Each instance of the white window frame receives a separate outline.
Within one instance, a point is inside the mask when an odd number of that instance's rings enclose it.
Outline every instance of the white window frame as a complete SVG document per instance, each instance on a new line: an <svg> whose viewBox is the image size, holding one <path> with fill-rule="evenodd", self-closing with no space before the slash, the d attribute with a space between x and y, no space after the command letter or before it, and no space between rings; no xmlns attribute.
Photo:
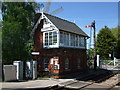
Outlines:
<svg viewBox="0 0 120 90"><path fill-rule="evenodd" d="M85 48L86 47L85 42L86 40L85 40L85 37L81 36L80 35L74 34L73 33L68 33L68 32L60 31L59 38L60 41L59 41L59 45L60 47L70 47L70 48ZM60 36L61 36L61 32L64 38L62 38L63 40L61 40L61 37ZM82 40L82 38L84 39ZM81 40L83 41L81 42ZM61 41L62 41L62 44ZM66 41L66 40L68 40ZM68 43L67 42L68 41ZM67 39L66 39L67 38ZM67 44L66 43L67 43Z"/></svg>
<svg viewBox="0 0 120 90"><path fill-rule="evenodd" d="M55 30L51 31L43 32L43 48L58 48L59 46L59 34L58 30ZM57 42L54 46L53 43L53 32L56 32L57 34ZM49 33L52 32L52 45L49 45ZM45 33L48 33L48 45L45 45Z"/></svg>

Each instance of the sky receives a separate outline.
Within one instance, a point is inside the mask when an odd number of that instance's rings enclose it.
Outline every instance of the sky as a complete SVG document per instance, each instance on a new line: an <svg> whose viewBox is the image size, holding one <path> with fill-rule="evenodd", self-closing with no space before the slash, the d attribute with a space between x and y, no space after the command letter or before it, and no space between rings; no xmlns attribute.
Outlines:
<svg viewBox="0 0 120 90"><path fill-rule="evenodd" d="M62 6L64 10L56 15L55 16L65 19L69 21L74 22L83 30L87 33L90 33L88 32L90 28L85 28L85 26L91 24L93 21L94 19L96 22L96 29L97 33L98 33L100 29L104 27L106 25L110 28L115 28L118 24L118 3L116 2L60 2L58 3L56 2L51 4L50 12Z"/></svg>
<svg viewBox="0 0 120 90"><path fill-rule="evenodd" d="M100 29L104 27L105 25L109 27L110 28L114 28L118 26L118 2L52 2L51 5L49 13L58 8L62 6L64 10L61 12L55 15L56 16L69 21L74 22L87 34L88 34L89 37L90 35L90 28L85 28L86 25L90 25L95 19L96 23L96 34L99 33ZM93 42L93 37L92 39L92 44ZM86 42L89 43L89 40Z"/></svg>

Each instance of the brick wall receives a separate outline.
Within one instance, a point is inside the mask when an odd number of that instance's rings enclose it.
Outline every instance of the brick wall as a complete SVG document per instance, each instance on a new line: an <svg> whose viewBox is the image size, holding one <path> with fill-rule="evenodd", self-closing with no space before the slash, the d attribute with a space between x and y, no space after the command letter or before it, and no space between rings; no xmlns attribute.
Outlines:
<svg viewBox="0 0 120 90"><path fill-rule="evenodd" d="M55 49L42 49L42 51L40 55L40 57L39 55L37 59L38 63L38 74L41 75L43 74L44 70L44 58L48 58L49 62L49 66L48 64L50 74L56 77L62 77L60 76L70 75L72 73L77 73L77 72L81 73L85 71L86 69L86 50L78 49L69 49L63 48L65 49L61 48L57 49L59 48ZM67 57L69 60L69 70L65 70L65 61ZM54 68L55 62L55 60L58 60L58 65L59 63L60 68L59 70L55 70ZM81 69L78 69L77 64L77 59L80 59L81 60L80 67L81 65ZM51 59L53 59L53 64L51 64Z"/></svg>

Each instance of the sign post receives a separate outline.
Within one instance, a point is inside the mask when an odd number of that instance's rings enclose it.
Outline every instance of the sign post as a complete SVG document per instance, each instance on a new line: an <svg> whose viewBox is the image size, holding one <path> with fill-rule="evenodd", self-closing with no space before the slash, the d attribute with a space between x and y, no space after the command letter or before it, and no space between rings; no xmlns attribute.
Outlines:
<svg viewBox="0 0 120 90"><path fill-rule="evenodd" d="M94 42L94 69L95 71L97 66L97 62L96 49L96 31L95 22L96 24L95 20L94 20L91 25L84 26L87 28L88 27L93 27L94 31L94 36L93 34ZM90 43L91 45L91 41L90 39Z"/></svg>
<svg viewBox="0 0 120 90"><path fill-rule="evenodd" d="M97 62L96 49L96 31L95 22L96 24L95 19L92 23L92 26L94 30L94 69L95 71L97 66Z"/></svg>

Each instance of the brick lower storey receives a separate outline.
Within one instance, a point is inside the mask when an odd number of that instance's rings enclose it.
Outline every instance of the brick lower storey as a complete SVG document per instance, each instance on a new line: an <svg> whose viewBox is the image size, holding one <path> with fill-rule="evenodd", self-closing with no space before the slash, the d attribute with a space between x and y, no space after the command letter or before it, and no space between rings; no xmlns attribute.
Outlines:
<svg viewBox="0 0 120 90"><path fill-rule="evenodd" d="M46 49L40 50L40 54L39 56L35 56L33 57L37 60L38 64L38 74L39 76L48 75L54 78L60 78L69 76L73 76L77 75L86 71L87 65L87 61L86 50L84 49L74 49L58 48L60 49L56 48L58 49Z"/></svg>

